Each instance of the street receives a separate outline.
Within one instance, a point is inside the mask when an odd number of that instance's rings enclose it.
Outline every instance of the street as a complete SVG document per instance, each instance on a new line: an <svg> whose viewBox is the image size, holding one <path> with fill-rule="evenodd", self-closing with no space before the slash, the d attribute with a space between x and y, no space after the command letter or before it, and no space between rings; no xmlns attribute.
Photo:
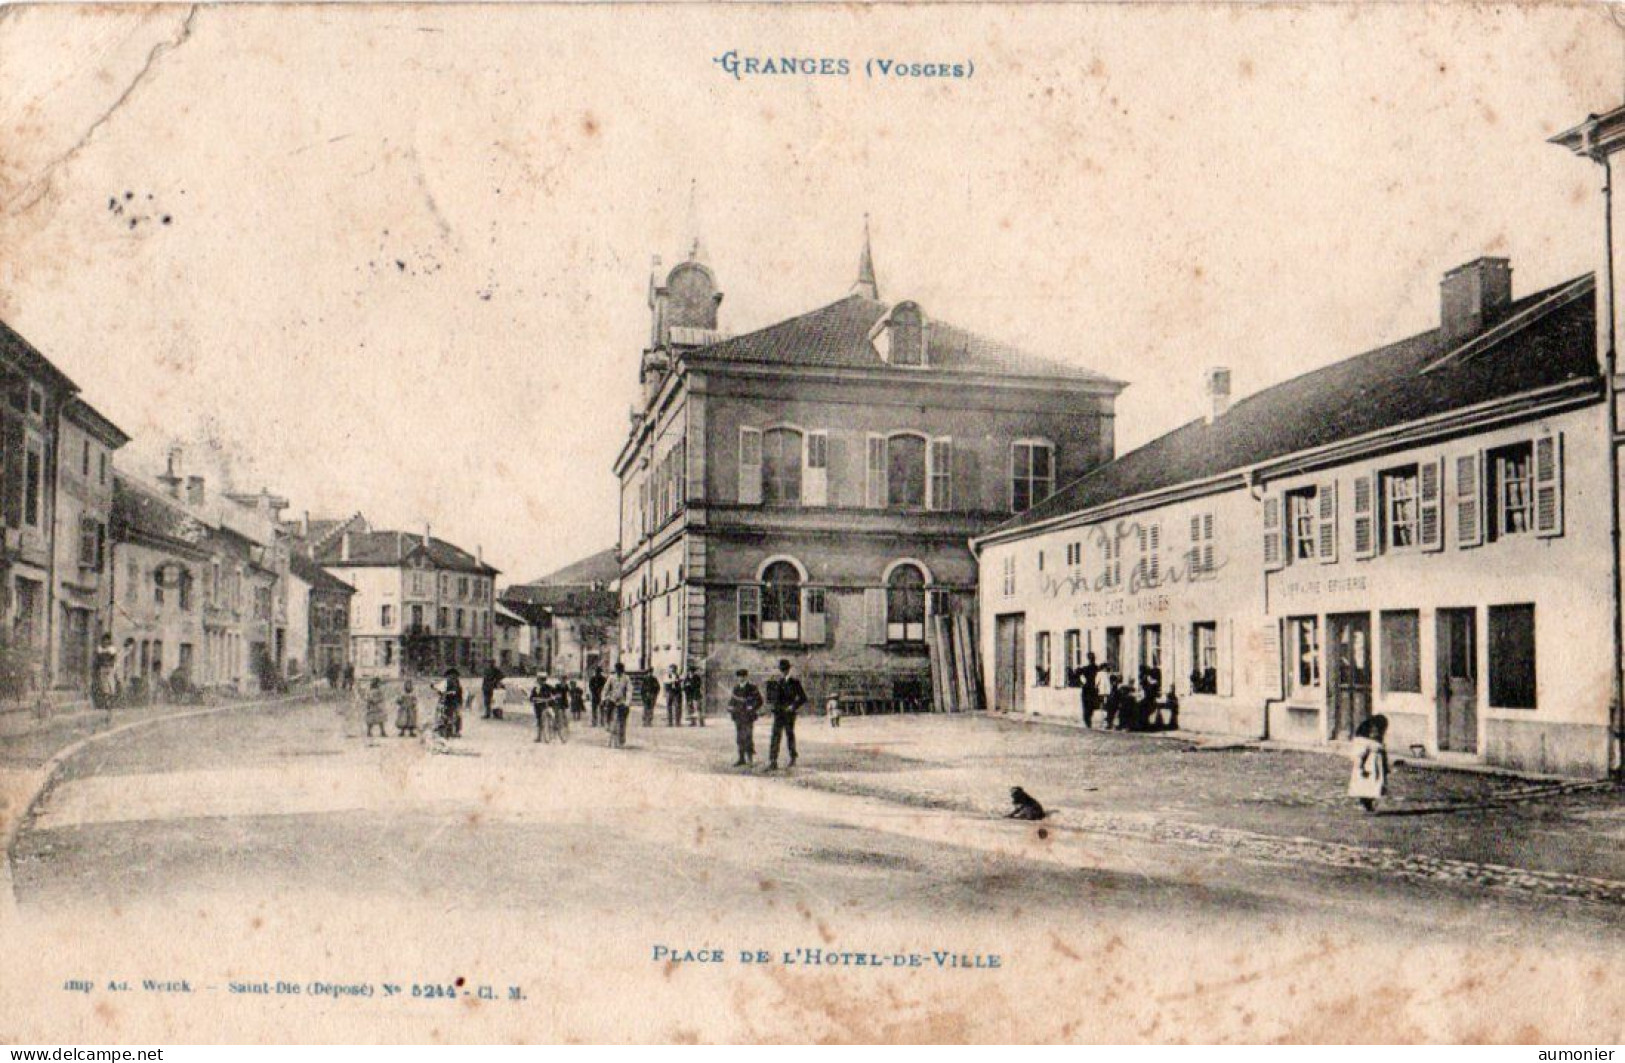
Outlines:
<svg viewBox="0 0 1625 1063"><path fill-rule="evenodd" d="M628 750L608 750L602 733L576 726L568 746L534 744L529 718L467 719L466 737L443 756L408 738L364 739L344 706L300 702L155 723L90 744L68 760L11 851L21 933L41 945L35 990L71 979L169 975L194 979L454 977L453 965L527 998L469 1009L454 1038L987 1039L1048 1015L1052 1039L1576 1039L1625 1034L1616 982L1625 912L1625 814L1614 791L1556 789L1505 777L1400 768L1388 815L1364 816L1342 796L1347 762L1335 757L966 717L804 718L799 767L774 776L732 768L732 727L630 729ZM436 1031L440 1013L422 1002L285 1002L268 1011L230 996L209 1001L203 1030L275 1029L279 1014L367 1029L365 1008L395 1007L408 1028ZM929 971L741 966L741 951L952 952L967 966ZM84 1029L120 1038L165 1020L150 999L85 997ZM1023 785L1053 812L1043 824L1000 820L1010 785ZM1576 988L1560 1009L1518 990L1532 970ZM55 970L47 944L59 934L77 941L75 970ZM105 955L107 971L81 970L86 955ZM724 963L688 962L712 949Z"/></svg>

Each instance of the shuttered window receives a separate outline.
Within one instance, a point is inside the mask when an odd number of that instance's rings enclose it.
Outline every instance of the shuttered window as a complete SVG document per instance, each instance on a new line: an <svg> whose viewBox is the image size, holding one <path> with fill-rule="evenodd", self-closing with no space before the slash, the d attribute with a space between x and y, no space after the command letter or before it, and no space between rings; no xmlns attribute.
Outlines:
<svg viewBox="0 0 1625 1063"><path fill-rule="evenodd" d="M1278 495L1270 495L1263 498L1262 509L1263 539L1263 554L1265 569L1271 571L1281 569L1285 563L1283 544L1283 511L1282 498Z"/></svg>

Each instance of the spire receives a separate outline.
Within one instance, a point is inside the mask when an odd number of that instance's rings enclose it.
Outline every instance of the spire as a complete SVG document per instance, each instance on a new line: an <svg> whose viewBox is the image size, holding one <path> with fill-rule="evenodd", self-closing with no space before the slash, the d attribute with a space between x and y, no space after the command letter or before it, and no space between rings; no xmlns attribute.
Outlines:
<svg viewBox="0 0 1625 1063"><path fill-rule="evenodd" d="M706 256L700 236L697 203L697 180L691 179L687 221L689 242L686 259L706 264Z"/></svg>
<svg viewBox="0 0 1625 1063"><path fill-rule="evenodd" d="M869 216L865 212L863 243L860 259L857 279L851 290L852 294L859 294L868 299L878 301L879 296L870 241Z"/></svg>

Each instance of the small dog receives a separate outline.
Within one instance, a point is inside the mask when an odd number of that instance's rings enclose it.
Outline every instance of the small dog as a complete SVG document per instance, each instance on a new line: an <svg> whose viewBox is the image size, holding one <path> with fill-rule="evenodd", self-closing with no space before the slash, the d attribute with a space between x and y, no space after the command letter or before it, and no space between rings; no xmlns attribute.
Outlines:
<svg viewBox="0 0 1625 1063"><path fill-rule="evenodd" d="M1011 789L1010 794L1013 806L1012 811L1007 814L1006 818L1034 821L1046 819L1047 814L1042 805L1022 788L1018 786Z"/></svg>

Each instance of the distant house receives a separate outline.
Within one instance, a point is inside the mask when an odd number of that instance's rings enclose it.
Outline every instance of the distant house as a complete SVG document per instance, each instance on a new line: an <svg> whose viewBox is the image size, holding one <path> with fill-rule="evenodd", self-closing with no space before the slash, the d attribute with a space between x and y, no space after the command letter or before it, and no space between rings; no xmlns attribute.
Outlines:
<svg viewBox="0 0 1625 1063"><path fill-rule="evenodd" d="M590 675L595 667L611 668L616 659L618 598L613 588L619 566L614 548L606 549L530 583L510 586L501 592L502 604L528 622L537 640L530 654L532 667L558 676L575 677Z"/></svg>
<svg viewBox="0 0 1625 1063"><path fill-rule="evenodd" d="M350 614L351 659L359 678L437 674L453 666L468 674L495 658L494 582L499 570L483 562L478 549L472 554L431 534L427 526L422 533L372 529L359 514L325 529L309 550L322 567L355 588Z"/></svg>
<svg viewBox="0 0 1625 1063"><path fill-rule="evenodd" d="M303 674L316 678L339 674L349 660L349 622L354 588L297 551L290 556L290 586L288 596L288 624L291 642L287 658L287 668L290 678Z"/></svg>

